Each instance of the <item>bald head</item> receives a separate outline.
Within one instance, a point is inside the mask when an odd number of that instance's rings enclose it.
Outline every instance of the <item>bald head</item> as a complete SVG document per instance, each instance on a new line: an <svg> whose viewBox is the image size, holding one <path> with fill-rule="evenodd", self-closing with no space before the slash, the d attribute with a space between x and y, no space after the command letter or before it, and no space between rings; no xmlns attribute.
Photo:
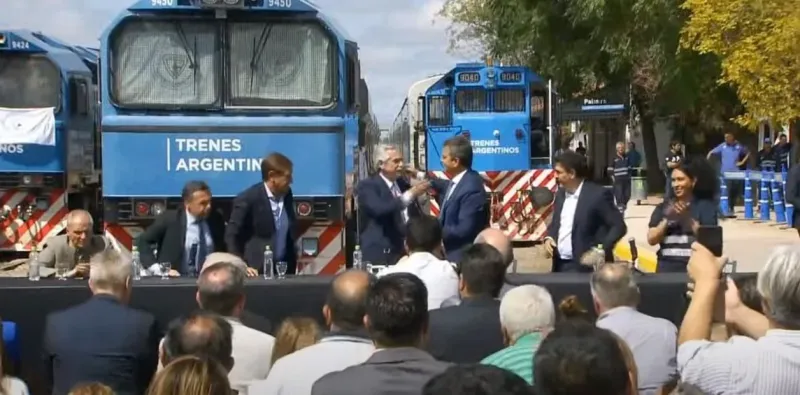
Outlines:
<svg viewBox="0 0 800 395"><path fill-rule="evenodd" d="M229 370L233 367L232 350L232 326L221 317L209 312L199 312L178 319L171 324L164 339L162 361L164 367L173 360L182 356L193 355L212 358L218 360Z"/></svg>
<svg viewBox="0 0 800 395"><path fill-rule="evenodd" d="M82 210L73 210L67 214L66 221L66 235L71 245L77 248L83 247L91 240L93 233L93 220L91 215L88 211Z"/></svg>
<svg viewBox="0 0 800 395"><path fill-rule="evenodd" d="M633 273L627 265L616 263L611 263L602 266L592 274L590 282L591 292L596 301L602 308L607 309L623 306L636 306L639 301L639 290Z"/></svg>
<svg viewBox="0 0 800 395"><path fill-rule="evenodd" d="M487 244L498 250L503 255L505 265L510 265L514 259L513 247L510 239L500 230L492 228L488 228L479 233L474 242L476 244Z"/></svg>
<svg viewBox="0 0 800 395"><path fill-rule="evenodd" d="M247 264L239 257L233 254L228 253L224 252L215 252L208 255L203 265L201 270L201 274L215 265L221 263L229 263L246 272Z"/></svg>
<svg viewBox="0 0 800 395"><path fill-rule="evenodd" d="M80 209L76 209L69 212L66 219L67 226L80 224L84 224L93 225L93 219L91 215L88 211Z"/></svg>
<svg viewBox="0 0 800 395"><path fill-rule="evenodd" d="M366 299L367 293L370 287L375 280L374 276L368 272L357 270L350 270L336 276L332 282L325 306L325 314L330 326L334 326L340 330L355 331L363 328L363 318L365 314Z"/></svg>
<svg viewBox="0 0 800 395"><path fill-rule="evenodd" d="M200 306L204 309L225 316L238 316L242 309L244 304L245 294L244 286L245 278L245 272L232 263L228 262L219 262L203 271L198 280L198 288L197 299Z"/></svg>

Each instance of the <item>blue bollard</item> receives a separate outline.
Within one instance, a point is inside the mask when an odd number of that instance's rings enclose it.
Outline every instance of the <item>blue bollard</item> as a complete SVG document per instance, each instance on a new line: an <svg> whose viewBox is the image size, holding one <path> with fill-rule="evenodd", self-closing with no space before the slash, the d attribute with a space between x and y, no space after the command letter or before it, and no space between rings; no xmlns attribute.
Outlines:
<svg viewBox="0 0 800 395"><path fill-rule="evenodd" d="M774 177L774 172L770 172L773 174L772 179L772 191L773 201L777 223L782 224L786 223L786 220L783 201L780 196L782 183Z"/></svg>
<svg viewBox="0 0 800 395"><path fill-rule="evenodd" d="M744 189L744 219L749 220L754 220L754 208L753 203L752 188L750 176L750 169L746 170L745 169Z"/></svg>
<svg viewBox="0 0 800 395"><path fill-rule="evenodd" d="M786 223L790 227L794 227L793 219L794 211L794 207L792 204L785 200L786 194L786 181L788 177L788 173L786 167L782 166L782 177L783 178L782 185L782 196L784 200L785 208Z"/></svg>
<svg viewBox="0 0 800 395"><path fill-rule="evenodd" d="M719 208L721 213L725 216L729 216L730 214L728 198L728 194L726 181L723 174L720 178L720 191Z"/></svg>
<svg viewBox="0 0 800 395"><path fill-rule="evenodd" d="M761 172L760 192L759 196L760 210L760 220L767 223L770 219L769 197L770 189L769 187L770 183L769 178L769 174L766 170Z"/></svg>

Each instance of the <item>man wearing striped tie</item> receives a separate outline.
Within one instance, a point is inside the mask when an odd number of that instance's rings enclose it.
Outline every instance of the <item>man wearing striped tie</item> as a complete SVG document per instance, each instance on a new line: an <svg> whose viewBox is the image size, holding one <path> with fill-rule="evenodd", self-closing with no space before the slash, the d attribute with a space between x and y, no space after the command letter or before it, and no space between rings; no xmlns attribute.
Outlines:
<svg viewBox="0 0 800 395"><path fill-rule="evenodd" d="M360 244L364 261L377 265L394 265L404 254L404 229L409 217L418 215L422 212L416 200L430 187L429 181L421 181L412 186L410 181L401 176L404 168L402 154L393 146L388 145L378 147L376 162L377 173L359 183L357 187L357 199L361 220Z"/></svg>

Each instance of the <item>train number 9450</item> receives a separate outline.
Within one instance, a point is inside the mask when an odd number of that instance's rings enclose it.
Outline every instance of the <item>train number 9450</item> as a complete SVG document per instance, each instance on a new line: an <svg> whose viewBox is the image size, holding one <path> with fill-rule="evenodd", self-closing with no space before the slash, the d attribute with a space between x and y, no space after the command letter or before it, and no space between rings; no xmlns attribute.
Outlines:
<svg viewBox="0 0 800 395"><path fill-rule="evenodd" d="M268 0L267 3L269 7L287 8L291 8L292 6L292 0Z"/></svg>

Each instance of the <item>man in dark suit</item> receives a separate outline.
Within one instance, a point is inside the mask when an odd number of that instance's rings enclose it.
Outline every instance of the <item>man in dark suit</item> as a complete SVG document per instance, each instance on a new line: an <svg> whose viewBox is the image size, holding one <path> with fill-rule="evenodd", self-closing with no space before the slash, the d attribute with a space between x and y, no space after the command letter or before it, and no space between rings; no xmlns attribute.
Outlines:
<svg viewBox="0 0 800 395"><path fill-rule="evenodd" d="M232 212L225 234L225 239L228 251L243 258L248 265L249 274L263 273L263 259L266 246L271 246L274 262L287 261L287 274L295 274L297 258L295 245L296 221L295 210L291 187L293 171L293 165L290 159L280 153L272 153L262 160L261 165L262 181L241 192L234 200Z"/></svg>
<svg viewBox="0 0 800 395"><path fill-rule="evenodd" d="M109 386L117 394L134 395L143 394L156 370L158 354L159 332L154 318L151 314L133 309L127 306L131 293L131 264L112 250L108 250L93 258L91 264L89 285L94 297L83 303L63 311L52 313L47 317L43 343L45 376L52 388L51 394L66 394L78 383L99 382Z"/></svg>
<svg viewBox="0 0 800 395"><path fill-rule="evenodd" d="M441 160L446 172L452 178L448 180L432 180L432 185L438 195L440 210L440 220L442 224L444 237L443 242L448 260L452 262L458 262L463 249L471 244L479 233L489 224L486 210L487 196L484 186L483 178L476 172L471 169L473 158L473 152L471 144L467 138L459 136L449 139L444 143Z"/></svg>
<svg viewBox="0 0 800 395"><path fill-rule="evenodd" d="M499 313L500 302L497 298L504 283L506 265L502 254L489 244L474 244L465 250L459 263L459 290L462 301L458 306L452 306L430 311L430 323L428 351L439 360L457 363L478 363L484 358L504 348Z"/></svg>
<svg viewBox="0 0 800 395"><path fill-rule="evenodd" d="M421 182L412 187L407 179L399 176L403 168L403 158L399 151L393 146L379 147L378 173L360 182L357 188L357 196L362 224L360 238L360 245L364 260L377 264L394 265L404 254L404 234L405 224L409 218L419 215L421 211L415 199L425 193L429 186L429 182Z"/></svg>
<svg viewBox="0 0 800 395"><path fill-rule="evenodd" d="M553 257L553 272L579 272L592 271L592 266L583 263L606 261L605 253L612 250L617 242L626 234L627 228L621 213L614 207L612 193L606 188L588 181L588 167L585 157L571 152L567 152L555 159L554 169L560 187L555 198L555 206L545 242L546 252ZM602 245L603 251L596 249L598 245Z"/></svg>
<svg viewBox="0 0 800 395"><path fill-rule="evenodd" d="M786 184L786 194L785 199L787 203L792 204L794 208L792 222L793 227L797 230L800 236L800 164L797 164L792 166L787 176Z"/></svg>
<svg viewBox="0 0 800 395"><path fill-rule="evenodd" d="M363 363L341 371L327 374L315 382L312 389L312 395L345 395L420 394L425 384L433 377L446 370L451 364L438 361L421 349L428 327L427 291L423 282L413 274L403 273L394 273L381 278L368 290L364 321L368 331L378 351Z"/></svg>
<svg viewBox="0 0 800 395"><path fill-rule="evenodd" d="M202 265L208 255L217 251L225 251L224 235L225 229L225 220L219 212L212 210L212 195L209 187L204 181L189 181L182 189L183 208L164 212L135 240L142 263L146 268L157 262L171 262L172 275L196 276L202 269ZM153 246L156 246L158 255L154 257Z"/></svg>

